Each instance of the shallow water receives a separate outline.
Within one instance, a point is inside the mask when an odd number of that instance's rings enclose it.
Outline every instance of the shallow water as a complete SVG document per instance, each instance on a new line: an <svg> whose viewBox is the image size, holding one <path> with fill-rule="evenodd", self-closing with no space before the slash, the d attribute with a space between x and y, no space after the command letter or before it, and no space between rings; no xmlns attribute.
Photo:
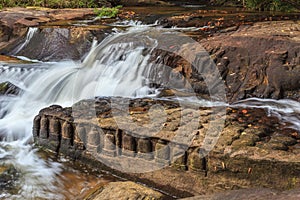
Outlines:
<svg viewBox="0 0 300 200"><path fill-rule="evenodd" d="M0 138L5 141L0 142L0 179L1 191L0 198L5 199L72 199L81 195L84 196L85 192L94 187L116 179L112 176L104 173L97 173L90 169L86 169L82 166L74 167L74 163L62 157L58 159L48 154L40 153L32 146L32 120L41 108L54 104L65 106L70 106L79 100L99 96L116 96L133 97L154 96L157 91L147 85L149 81L147 76L151 67L147 62L150 56L143 51L145 46L153 48L157 45L157 41L144 33L149 31L148 27L137 21L129 21L107 25L113 27L122 27L100 44L94 46L84 62L76 61L66 61L49 63L37 62L33 64L22 65L0 64L0 82L9 81L21 89L21 96L9 96L0 98ZM248 99L229 106L226 102L214 102L202 100L195 98L183 98L179 100L197 103L201 106L217 106L250 107L265 108L270 114L278 117L285 123L289 123L292 128L300 130L299 103L288 100L277 101L273 100ZM151 22L161 16L184 13L189 9L176 7L164 8L155 8L155 12L151 14L154 8L134 8L147 17L147 10ZM17 50L26 46L34 35L36 30L32 29L28 34L27 40ZM126 38L133 36L139 38L142 42L135 42ZM135 26L126 32L121 31L131 26ZM186 30L173 28L173 30L185 31ZM157 26L156 23L149 26ZM170 32L170 28L164 31ZM125 8L130 10L133 8Z"/></svg>
<svg viewBox="0 0 300 200"><path fill-rule="evenodd" d="M119 178L113 176L107 172L97 170L86 166L78 162L73 162L65 157L57 157L54 153L42 151L32 150L30 146L19 146L18 150L14 147L11 146L14 150L12 154L7 150L10 144L5 146L5 157L2 148L0 148L1 156L1 167L3 170L0 175L1 192L0 199L82 199L92 191L110 182L120 180Z"/></svg>

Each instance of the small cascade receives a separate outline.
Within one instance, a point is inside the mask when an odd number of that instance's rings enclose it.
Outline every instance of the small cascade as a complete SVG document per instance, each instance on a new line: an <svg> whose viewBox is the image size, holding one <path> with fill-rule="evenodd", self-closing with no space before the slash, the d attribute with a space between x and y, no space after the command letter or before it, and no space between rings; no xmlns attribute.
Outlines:
<svg viewBox="0 0 300 200"><path fill-rule="evenodd" d="M31 138L31 131L25 131L31 129L33 116L42 108L54 104L58 104L64 106L70 106L74 103L82 99L92 98L96 96L118 96L131 97L146 96L156 91L149 88L147 84L147 75L151 66L149 63L149 52L145 52L146 44L150 49L156 46L156 40L152 39L143 33L144 28L129 31L124 33L116 33L108 37L97 46L93 47L91 51L82 63L71 61L65 61L51 64L39 63L34 64L34 68L17 67L2 66L0 77L0 81L8 81L23 89L25 92L20 96L10 100L8 104L1 109L6 113L0 121L1 132L8 141L24 138ZM135 35L130 40L125 38Z"/></svg>
<svg viewBox="0 0 300 200"><path fill-rule="evenodd" d="M0 66L0 82L9 81L23 90L22 96L2 97L0 101L1 110L0 115L0 149L0 159L6 160L7 164L11 164L24 175L19 181L20 185L27 185L27 188L21 187L17 199L35 199L39 198L62 199L59 195L54 195L57 189L57 183L54 177L61 171L59 165L50 165L39 160L29 144L32 140L32 125L34 116L43 108L55 104L63 106L70 106L82 99L87 99L99 96L143 97L156 94L156 89L150 86L154 76L157 81L165 81L161 70L156 69L157 65L151 62L151 54L161 41L157 39L160 34L164 34L163 41L172 35L171 30L166 30L162 33L160 29L152 29L146 26L137 25L124 32L111 34L98 45L94 45L83 62L65 61L50 64L42 62L28 65L8 66ZM280 101L268 100L248 99L231 106L260 107L269 109L271 114L275 114L285 120L293 123L294 127L300 129L300 120L297 116L300 105L292 101L284 100ZM15 52L16 54L29 43L38 28L30 28L25 41ZM200 106L228 105L222 102L212 104L204 100ZM36 188L42 188L36 193L31 193Z"/></svg>
<svg viewBox="0 0 300 200"><path fill-rule="evenodd" d="M46 63L42 66L34 64L29 64L31 65L0 65L0 83L7 82L9 82L13 84L23 90L25 90L37 77L37 75L42 73L48 69L49 67Z"/></svg>
<svg viewBox="0 0 300 200"><path fill-rule="evenodd" d="M37 27L29 27L24 43L18 46L12 53L13 55L17 55L23 48L27 46L33 37L35 33L39 30Z"/></svg>
<svg viewBox="0 0 300 200"><path fill-rule="evenodd" d="M288 99L277 100L271 99L269 99L249 98L249 99L242 100L237 102L230 106L234 107L255 108L261 108L265 109L270 116L275 116L280 119L280 121L286 124L291 128L296 130L300 130L300 104L299 102Z"/></svg>
<svg viewBox="0 0 300 200"><path fill-rule="evenodd" d="M7 81L21 88L24 92L19 96L5 96L1 97L0 139L4 142L0 142L0 157L9 165L13 165L21 176L19 180L20 185L26 185L26 187L21 187L17 195L10 196L7 194L2 197L9 198L20 198L24 199L41 198L47 197L53 199L63 199L58 195L54 195L59 187L59 183L55 181L55 177L60 171L59 165L52 166L39 159L32 149L31 145L28 145L32 137L32 125L33 117L44 107L54 104L58 104L64 106L70 106L81 99L92 98L96 96L123 96L130 97L145 96L154 92L147 85L147 79L145 75L148 73L149 63L149 52L144 51L146 46L154 48L157 41L143 34L144 28L132 30L124 33L116 33L108 37L99 44L92 47L91 51L82 63L71 61L63 61L55 63L38 63L26 65L22 64L13 66L7 65L0 67L0 78L1 82ZM18 48L17 52L27 45L37 29L33 28L29 30L25 43ZM125 40L129 35L133 36L136 32L136 38L129 40ZM24 153L26 153L26 163L24 160ZM33 192L34 188L42 189ZM46 186L44 180L48 180Z"/></svg>

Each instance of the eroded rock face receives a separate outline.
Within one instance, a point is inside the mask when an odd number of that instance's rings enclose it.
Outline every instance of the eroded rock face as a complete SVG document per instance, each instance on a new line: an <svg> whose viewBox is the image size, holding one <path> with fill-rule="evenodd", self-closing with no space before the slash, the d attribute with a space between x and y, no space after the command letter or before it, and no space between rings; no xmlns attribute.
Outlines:
<svg viewBox="0 0 300 200"><path fill-rule="evenodd" d="M225 81L227 88L227 92L230 102L249 97L278 98L291 98L299 101L300 95L299 91L300 85L300 80L298 76L300 68L300 59L299 55L300 47L300 29L299 22L265 22L261 23L257 23L253 26L243 26L237 31L209 38L201 41L204 46L209 52L216 63Z"/></svg>
<svg viewBox="0 0 300 200"><path fill-rule="evenodd" d="M44 61L74 60L80 60L84 54L88 52L91 46L93 40L93 36L90 30L86 30L82 28L68 28L56 27L54 28L50 27L48 28L44 28L38 29L34 32L32 37L29 42L24 45L26 37L18 43L14 43L10 46L3 50L8 54L18 55L27 57L33 59Z"/></svg>
<svg viewBox="0 0 300 200"><path fill-rule="evenodd" d="M250 97L271 98L276 99L289 98L300 101L300 79L298 75L300 71L300 48L300 27L299 22L285 21L280 22L264 22L256 23L252 26L248 25L225 30L223 33L219 33L205 39L198 39L199 45L202 45L210 57L206 56L201 56L193 62L188 61L189 55L181 57L169 52L157 52L154 57L160 62L167 66L171 67L169 74L174 77L182 74L185 79L185 85L191 85L194 93L204 96L212 93L208 89L213 90L213 85L218 86L224 84L224 88L228 102L233 102ZM182 45L178 47L171 46L170 48L180 48L174 52L190 52L190 54L200 54L204 54L202 49L194 46ZM210 69L215 65L219 74L210 79L208 75L213 74L215 71ZM190 51L191 48L198 49L194 51ZM209 85L206 80L211 80ZM166 80L170 80L168 76ZM218 78L224 81L218 80Z"/></svg>
<svg viewBox="0 0 300 200"><path fill-rule="evenodd" d="M34 120L33 134L36 143L55 151L69 156L75 159L80 159L88 163L111 170L115 173L151 184L156 187L182 197L202 194L231 189L265 186L282 190L297 187L300 182L294 181L299 179L300 162L299 157L299 133L283 124L275 117L269 116L265 110L261 109L224 108L224 112L219 108L203 108L193 104L186 104L178 102L147 99L99 98L94 101L90 100L81 101L70 108L63 108L59 106L52 106L41 110Z"/></svg>
<svg viewBox="0 0 300 200"><path fill-rule="evenodd" d="M0 48L3 49L8 45L16 41L26 34L28 27L35 27L51 21L81 19L94 14L93 9L63 9L57 10L53 9L46 9L42 10L19 8L8 8L0 12L0 23L1 31Z"/></svg>

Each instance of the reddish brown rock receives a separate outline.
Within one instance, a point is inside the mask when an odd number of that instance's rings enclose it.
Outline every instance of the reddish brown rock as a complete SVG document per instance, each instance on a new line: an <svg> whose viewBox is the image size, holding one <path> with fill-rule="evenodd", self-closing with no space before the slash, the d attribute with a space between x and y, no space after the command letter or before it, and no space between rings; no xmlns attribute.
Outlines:
<svg viewBox="0 0 300 200"><path fill-rule="evenodd" d="M89 16L94 15L93 9L58 9L60 10L52 9L40 9L38 10L34 8L8 8L0 11L0 17L0 48L2 50L17 41L24 37L27 31L28 27L34 27L39 26L51 21L51 22L61 20L68 20L83 19Z"/></svg>
<svg viewBox="0 0 300 200"><path fill-rule="evenodd" d="M281 98L291 98L296 100L300 100L300 80L298 75L300 71L300 59L299 55L300 47L300 27L299 22L286 21L284 22L267 22L257 23L252 26L242 26L237 31L229 33L216 35L200 41L214 59L225 81L228 96L230 101L234 101L248 97Z"/></svg>

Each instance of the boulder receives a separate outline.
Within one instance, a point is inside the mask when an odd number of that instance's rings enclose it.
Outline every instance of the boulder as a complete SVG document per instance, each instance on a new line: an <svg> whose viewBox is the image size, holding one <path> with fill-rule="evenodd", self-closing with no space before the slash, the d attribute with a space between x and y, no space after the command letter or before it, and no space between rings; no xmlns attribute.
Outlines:
<svg viewBox="0 0 300 200"><path fill-rule="evenodd" d="M99 189L93 194L88 197L84 198L87 200L109 200L113 199L124 200L130 199L131 200L161 200L165 198L165 197L166 196L159 192L147 187L133 182L127 181L123 182L112 182Z"/></svg>
<svg viewBox="0 0 300 200"><path fill-rule="evenodd" d="M0 11L0 35L1 33L0 42L0 52L3 53L7 52L6 48L19 42L21 38L25 38L27 32L29 27L34 27L42 25L46 23L61 20L65 20L84 19L89 16L94 15L94 9L46 9L24 8L20 8L8 8Z"/></svg>

